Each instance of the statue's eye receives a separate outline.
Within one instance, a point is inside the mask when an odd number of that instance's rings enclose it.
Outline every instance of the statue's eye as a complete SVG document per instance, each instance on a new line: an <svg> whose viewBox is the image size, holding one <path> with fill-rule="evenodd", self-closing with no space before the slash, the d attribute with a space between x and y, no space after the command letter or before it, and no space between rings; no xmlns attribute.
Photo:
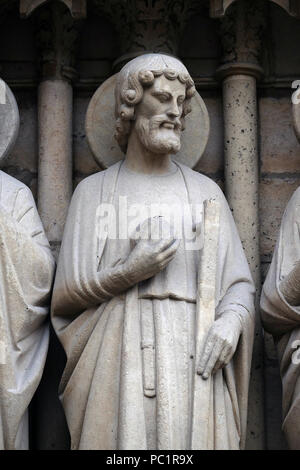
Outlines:
<svg viewBox="0 0 300 470"><path fill-rule="evenodd" d="M168 102L170 99L170 95L167 93L163 93L164 92L160 93L155 93L155 95L154 95L161 103Z"/></svg>
<svg viewBox="0 0 300 470"><path fill-rule="evenodd" d="M169 95L165 94L161 94L159 98L161 102L167 102L169 99Z"/></svg>
<svg viewBox="0 0 300 470"><path fill-rule="evenodd" d="M183 97L179 97L177 101L178 105L182 105L184 101L185 98Z"/></svg>

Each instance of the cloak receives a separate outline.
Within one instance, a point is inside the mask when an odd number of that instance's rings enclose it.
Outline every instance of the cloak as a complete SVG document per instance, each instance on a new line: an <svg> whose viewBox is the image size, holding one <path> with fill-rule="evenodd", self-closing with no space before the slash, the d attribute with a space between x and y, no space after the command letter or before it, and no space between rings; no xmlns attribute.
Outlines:
<svg viewBox="0 0 300 470"><path fill-rule="evenodd" d="M261 299L261 311L264 328L273 335L278 354L282 384L283 401L282 405L283 419L283 427L290 449L300 449L300 359L296 349L300 344L300 306L292 306L287 303L279 288L280 283L292 270L300 259L300 187L294 193L287 206L282 219L280 230L271 265L263 287Z"/></svg>
<svg viewBox="0 0 300 470"><path fill-rule="evenodd" d="M49 245L44 232L31 191L22 183L1 171L0 176L0 325L0 449L11 450L28 449L28 422L27 409L41 378L48 348L48 324L45 322L50 302L50 294L54 273L54 262Z"/></svg>
<svg viewBox="0 0 300 470"><path fill-rule="evenodd" d="M52 323L67 355L67 362L60 386L60 396L65 412L71 436L72 449L146 449L150 447L147 435L149 398L144 398L141 323L141 316L149 309L154 314L155 338L154 344L155 354L156 408L153 412L156 417L156 441L152 448L161 449L188 449L191 417L191 390L185 383L192 383L190 371L194 369L194 321L196 304L185 299L154 295L150 298L140 298L137 285L115 298L108 298L99 281L99 267L102 271L115 260L108 235L99 239L95 221L99 204L111 203L114 199L119 174L122 163L118 162L107 170L88 177L78 185L72 199L68 215L59 258L52 303ZM216 317L229 310L238 315L242 326L242 332L234 358L223 370L218 372L219 379L214 383L213 418L211 448L243 448L245 439L249 378L252 350L254 323L254 287L239 237L229 208L221 190L212 180L178 163L191 202L202 207L204 200L217 196L221 203L220 236L217 258L216 301ZM190 326L186 334L183 317ZM186 370L180 366L187 362ZM111 256L105 256L108 250Z"/></svg>

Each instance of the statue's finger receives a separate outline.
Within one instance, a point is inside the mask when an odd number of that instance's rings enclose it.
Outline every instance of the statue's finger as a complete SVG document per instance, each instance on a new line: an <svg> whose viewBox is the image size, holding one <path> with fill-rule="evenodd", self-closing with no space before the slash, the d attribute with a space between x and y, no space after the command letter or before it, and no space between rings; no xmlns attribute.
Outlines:
<svg viewBox="0 0 300 470"><path fill-rule="evenodd" d="M204 372L207 363L210 357L214 347L215 342L214 338L210 334L206 340L204 347L201 354L197 370L197 375L202 375Z"/></svg>
<svg viewBox="0 0 300 470"><path fill-rule="evenodd" d="M210 356L207 362L204 370L202 376L203 379L207 379L210 375L216 363L220 356L222 348L222 343L218 341L216 341Z"/></svg>

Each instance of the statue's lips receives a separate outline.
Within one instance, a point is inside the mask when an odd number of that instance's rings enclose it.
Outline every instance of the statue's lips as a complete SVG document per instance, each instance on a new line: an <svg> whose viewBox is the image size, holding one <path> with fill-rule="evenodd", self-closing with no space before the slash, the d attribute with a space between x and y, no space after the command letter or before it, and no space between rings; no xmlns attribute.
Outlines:
<svg viewBox="0 0 300 470"><path fill-rule="evenodd" d="M169 129L173 129L175 128L175 124L171 122L166 121L162 123L161 126L162 127Z"/></svg>

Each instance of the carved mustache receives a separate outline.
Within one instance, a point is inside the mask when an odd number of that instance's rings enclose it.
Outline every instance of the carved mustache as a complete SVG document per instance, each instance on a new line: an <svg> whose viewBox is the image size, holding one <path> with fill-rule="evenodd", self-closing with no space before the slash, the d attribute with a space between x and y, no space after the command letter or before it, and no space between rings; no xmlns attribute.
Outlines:
<svg viewBox="0 0 300 470"><path fill-rule="evenodd" d="M159 115L152 117L150 120L149 127L150 131L155 130L157 130L162 124L167 123L172 124L174 127L174 131L178 132L182 130L182 124L180 119L178 118L170 119L165 116L167 115Z"/></svg>

